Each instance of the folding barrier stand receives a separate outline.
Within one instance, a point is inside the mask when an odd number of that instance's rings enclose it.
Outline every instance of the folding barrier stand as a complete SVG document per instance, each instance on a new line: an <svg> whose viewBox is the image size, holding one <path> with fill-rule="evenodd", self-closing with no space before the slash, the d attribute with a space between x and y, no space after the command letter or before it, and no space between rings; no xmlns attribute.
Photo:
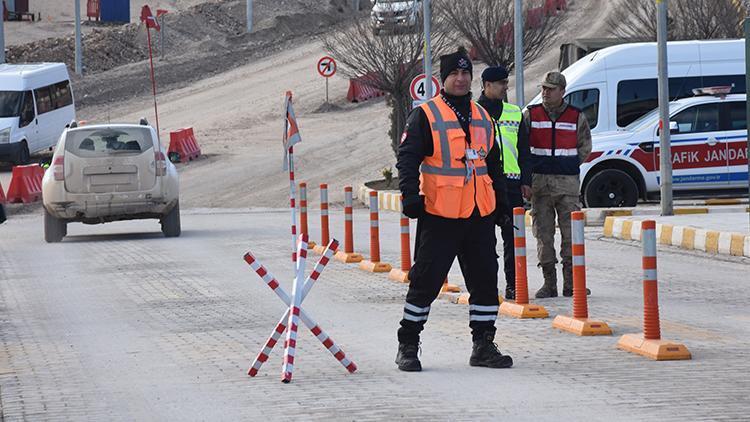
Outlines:
<svg viewBox="0 0 750 422"><path fill-rule="evenodd" d="M529 304L528 293L526 250L525 211L523 207L515 207L513 211L514 235L515 266L516 280L516 298L515 302L507 301L503 301L500 306L500 313L506 315L518 318L544 318L548 317L548 312L543 306L534 304Z"/></svg>
<svg viewBox="0 0 750 422"><path fill-rule="evenodd" d="M343 366L351 373L356 371L357 367L304 309L301 308L301 304L317 280L338 247L338 241L332 240L328 245L322 256L304 283L300 283L304 270L306 254L306 236L301 235L298 249L299 257L295 282L295 290L292 297L287 294L275 277L262 266L251 252L245 254L244 259L261 278L290 309L287 309L249 369L247 374L252 377L256 376L263 363L267 361L273 348L284 333L290 327L285 344L283 375L281 380L286 383L291 382L294 365L294 358L296 347L296 331L300 320L309 328L312 333L336 359Z"/></svg>
<svg viewBox="0 0 750 422"><path fill-rule="evenodd" d="M344 211L345 215L345 219L344 223L345 227L344 251L339 251L335 254L335 258L340 261L346 263L357 263L363 261L363 255L354 252L353 241L353 191L351 186L347 186L344 188L345 192L345 206Z"/></svg>
<svg viewBox="0 0 750 422"><path fill-rule="evenodd" d="M380 262L379 233L378 200L377 192L372 190L369 194L370 210L370 260L362 261L359 268L371 272L390 272L393 267L389 264Z"/></svg>
<svg viewBox="0 0 750 422"><path fill-rule="evenodd" d="M613 333L607 323L588 319L586 280L584 226L584 213L580 211L571 212L572 236L573 284L573 316L568 316L558 315L553 322L553 327L582 336L603 335L610 335Z"/></svg>
<svg viewBox="0 0 750 422"><path fill-rule="evenodd" d="M643 283L644 305L644 315L643 326L644 330L642 334L627 334L622 336L618 342L617 348L642 355L655 360L691 360L691 354L684 345L661 339L658 303L657 265L656 226L655 221L647 220L642 223L642 236L643 257L642 261L644 278Z"/></svg>

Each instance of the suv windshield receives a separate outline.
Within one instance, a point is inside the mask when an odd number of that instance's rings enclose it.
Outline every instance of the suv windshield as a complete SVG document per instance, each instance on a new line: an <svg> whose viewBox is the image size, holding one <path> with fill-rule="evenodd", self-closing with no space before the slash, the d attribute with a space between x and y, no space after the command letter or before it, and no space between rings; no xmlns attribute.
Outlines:
<svg viewBox="0 0 750 422"><path fill-rule="evenodd" d="M100 157L123 154L140 154L154 147L150 130L146 128L124 127L108 127L104 128L81 129L68 132L66 139L65 150L79 157Z"/></svg>
<svg viewBox="0 0 750 422"><path fill-rule="evenodd" d="M20 113L21 100L23 92L17 91L0 91L0 118L13 117L18 117Z"/></svg>

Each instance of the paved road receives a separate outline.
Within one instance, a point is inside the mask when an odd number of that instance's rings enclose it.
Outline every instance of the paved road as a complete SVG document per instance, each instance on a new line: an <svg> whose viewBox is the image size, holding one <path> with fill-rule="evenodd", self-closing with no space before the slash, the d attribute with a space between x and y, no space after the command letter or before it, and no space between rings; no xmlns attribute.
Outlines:
<svg viewBox="0 0 750 422"><path fill-rule="evenodd" d="M355 375L348 375L308 332L301 334L294 383L280 384L280 354L277 349L255 380L244 373L284 309L240 257L249 249L282 280L290 279L288 221L286 210L184 210L182 238L163 239L156 221L114 223L100 226L70 225L69 235L62 244L43 244L40 215L17 216L0 226L0 395L3 419L14 420L276 420L295 418L306 420L413 420L736 420L748 418L750 323L747 260L726 260L670 249L660 250L659 269L663 337L684 342L695 356L693 361L655 362L614 349L616 338L580 338L552 330L550 320L498 320L498 342L517 362L510 371L469 368L470 345L466 307L442 301L436 302L422 342L424 373L402 374L394 366L395 333L407 287L337 262L329 265L305 305L361 368ZM640 331L641 300L640 247L634 243L600 240L598 231L587 234L591 316L608 321L617 334ZM384 259L396 262L398 225L395 213L383 215ZM554 314L570 312L570 300L561 298L541 302ZM541 275L530 258L531 289L538 287ZM359 209L354 218L364 230L367 211ZM367 233L359 231L355 242L366 248ZM341 228L340 210L335 209L332 227Z"/></svg>

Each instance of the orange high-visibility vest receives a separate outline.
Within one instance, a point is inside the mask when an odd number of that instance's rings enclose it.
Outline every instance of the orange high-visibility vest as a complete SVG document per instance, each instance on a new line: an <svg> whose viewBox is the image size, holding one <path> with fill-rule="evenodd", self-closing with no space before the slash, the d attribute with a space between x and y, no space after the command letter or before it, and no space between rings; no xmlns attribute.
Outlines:
<svg viewBox="0 0 750 422"><path fill-rule="evenodd" d="M471 145L467 141L465 132L453 110L447 105L441 95L419 106L425 113L431 128L434 152L432 156L425 157L421 166L420 189L425 198L425 209L428 213L447 218L469 218L477 207L481 216L487 216L495 210L496 202L492 181L488 173L485 159L493 145L493 123L487 112L475 102L471 102L472 119L470 123ZM478 158L470 161L473 165L467 181L466 150L471 147L478 153Z"/></svg>

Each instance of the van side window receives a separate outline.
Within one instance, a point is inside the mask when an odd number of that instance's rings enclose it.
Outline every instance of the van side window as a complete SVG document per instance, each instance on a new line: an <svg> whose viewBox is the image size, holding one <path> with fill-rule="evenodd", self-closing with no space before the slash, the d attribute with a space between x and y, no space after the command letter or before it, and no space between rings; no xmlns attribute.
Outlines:
<svg viewBox="0 0 750 422"><path fill-rule="evenodd" d="M37 111L39 115L46 113L53 110L52 99L50 90L50 86L45 87L34 90L36 98L37 107Z"/></svg>
<svg viewBox="0 0 750 422"><path fill-rule="evenodd" d="M678 128L678 134L685 134L719 131L719 103L703 104L691 107L682 111L669 120L677 122Z"/></svg>
<svg viewBox="0 0 750 422"><path fill-rule="evenodd" d="M729 105L729 126L726 130L747 130L746 107L746 102L731 102Z"/></svg>
<svg viewBox="0 0 750 422"><path fill-rule="evenodd" d="M54 108L56 109L68 106L73 104L73 100L69 81L63 81L50 86L54 92L53 99L54 97Z"/></svg>
<svg viewBox="0 0 750 422"><path fill-rule="evenodd" d="M24 127L31 123L34 119L35 115L34 108L34 102L33 97L31 91L25 91L22 101L20 115L19 127Z"/></svg>
<svg viewBox="0 0 750 422"><path fill-rule="evenodd" d="M658 83L656 78L651 79L625 80L618 82L617 93L617 126L624 127L631 123L641 116L658 107ZM742 93L746 92L745 75L718 75L714 76L678 77L669 79L669 94L672 101L693 96L692 90L696 88L721 85L734 85L731 93Z"/></svg>
<svg viewBox="0 0 750 422"><path fill-rule="evenodd" d="M599 98L600 93L599 89L587 89L573 92L565 96L565 101L581 110L587 118L590 128L595 128L598 122Z"/></svg>

